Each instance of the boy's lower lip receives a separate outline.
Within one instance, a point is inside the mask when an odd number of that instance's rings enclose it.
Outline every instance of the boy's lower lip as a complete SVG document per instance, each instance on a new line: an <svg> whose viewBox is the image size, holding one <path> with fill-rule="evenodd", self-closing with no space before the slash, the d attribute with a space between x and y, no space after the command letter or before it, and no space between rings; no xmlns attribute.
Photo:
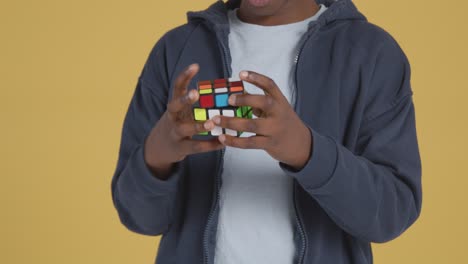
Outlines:
<svg viewBox="0 0 468 264"><path fill-rule="evenodd" d="M270 2L270 0L248 0L249 4L255 7L263 7L269 4Z"/></svg>

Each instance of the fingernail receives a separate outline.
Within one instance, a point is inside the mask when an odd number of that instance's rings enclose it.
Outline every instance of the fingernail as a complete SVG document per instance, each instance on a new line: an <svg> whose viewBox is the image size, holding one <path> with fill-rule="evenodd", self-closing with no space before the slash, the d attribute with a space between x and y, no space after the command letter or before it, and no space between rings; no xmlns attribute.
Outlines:
<svg viewBox="0 0 468 264"><path fill-rule="evenodd" d="M229 97L228 101L230 105L235 105L236 100L236 96L237 95L233 94Z"/></svg>
<svg viewBox="0 0 468 264"><path fill-rule="evenodd" d="M240 77L243 78L247 78L249 74L248 73L247 71L241 71L240 73Z"/></svg>
<svg viewBox="0 0 468 264"><path fill-rule="evenodd" d="M216 124L220 124L220 117L218 116L216 116L212 118L212 121Z"/></svg>
<svg viewBox="0 0 468 264"><path fill-rule="evenodd" d="M213 128L212 122L210 122L209 120L204 123L204 128L208 130L211 130L212 126Z"/></svg>
<svg viewBox="0 0 468 264"><path fill-rule="evenodd" d="M192 101L193 100L195 99L197 95L196 96L196 91L194 90L190 90L189 93L189 97Z"/></svg>
<svg viewBox="0 0 468 264"><path fill-rule="evenodd" d="M225 140L225 136L226 135L222 134L218 136L219 141L224 144Z"/></svg>
<svg viewBox="0 0 468 264"><path fill-rule="evenodd" d="M196 65L197 64L192 64L187 68L186 72L187 74L191 72L195 69Z"/></svg>

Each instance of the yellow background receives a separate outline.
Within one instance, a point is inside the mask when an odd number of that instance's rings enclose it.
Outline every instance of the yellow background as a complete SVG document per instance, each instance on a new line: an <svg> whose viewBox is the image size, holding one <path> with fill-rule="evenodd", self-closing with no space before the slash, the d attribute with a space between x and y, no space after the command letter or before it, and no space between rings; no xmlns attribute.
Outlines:
<svg viewBox="0 0 468 264"><path fill-rule="evenodd" d="M186 11L204 9L214 0L184 1L139 0L135 1L94 1L34 0L14 1L2 0L0 4L0 174L0 263L153 263L158 238L133 234L121 225L111 202L110 183L115 168L123 119L138 76L152 46L164 32L186 21ZM375 0L371 1L355 0L356 4L369 20L383 27L395 37L409 57L412 67L412 83L415 94L418 133L423 163L423 208L421 218L398 239L385 244L374 245L375 263L467 263L468 221L466 190L468 186L468 161L466 157L468 128L468 94L467 85L468 71L467 2L462 0L444 2L432 0Z"/></svg>

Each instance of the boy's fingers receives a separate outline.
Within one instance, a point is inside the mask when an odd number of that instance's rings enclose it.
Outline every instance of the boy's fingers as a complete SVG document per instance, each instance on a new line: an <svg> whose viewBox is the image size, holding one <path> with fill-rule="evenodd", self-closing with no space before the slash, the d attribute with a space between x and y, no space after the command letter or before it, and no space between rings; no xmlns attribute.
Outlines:
<svg viewBox="0 0 468 264"><path fill-rule="evenodd" d="M199 69L199 65L195 63L188 66L183 72L178 75L175 81L174 90L174 98L182 96L186 93L187 89L188 86L190 82L194 75L196 75Z"/></svg>
<svg viewBox="0 0 468 264"><path fill-rule="evenodd" d="M282 93L274 81L270 78L264 75L251 71L241 71L239 75L242 80L249 82L262 89L265 93L270 95L274 98L278 100L283 100L285 99Z"/></svg>
<svg viewBox="0 0 468 264"><path fill-rule="evenodd" d="M270 122L265 119L251 119L235 117L215 116L213 118L214 124L224 128L228 128L237 131L243 131L248 132L265 135L268 134L271 129Z"/></svg>
<svg viewBox="0 0 468 264"><path fill-rule="evenodd" d="M210 120L209 120L202 122L194 121L190 121L179 124L174 130L174 133L177 138L180 139L187 137L189 137L198 133L203 132L210 131L213 127L214 129L214 123Z"/></svg>
<svg viewBox="0 0 468 264"><path fill-rule="evenodd" d="M191 90L187 92L183 95L172 99L167 106L167 111L170 113L172 117L176 117L179 112L183 110L184 110L185 107L190 106L198 100L199 94L195 89L191 89Z"/></svg>
<svg viewBox="0 0 468 264"><path fill-rule="evenodd" d="M265 117L264 114L264 112L260 109L256 108L252 108L252 111L253 115L257 116L257 117L261 118Z"/></svg>
<svg viewBox="0 0 468 264"><path fill-rule="evenodd" d="M257 108L262 110L263 111L268 113L273 111L276 109L275 104L276 103L273 97L269 95L247 94L231 94L228 101L230 105L239 106L249 106L253 108Z"/></svg>
<svg viewBox="0 0 468 264"><path fill-rule="evenodd" d="M182 147L185 152L187 155L206 152L222 149L225 146L219 142L217 138L213 138L215 139L207 140L198 140L190 139L183 141L183 143Z"/></svg>
<svg viewBox="0 0 468 264"><path fill-rule="evenodd" d="M247 149L267 149L269 144L270 144L270 138L268 137L262 136L238 137L223 134L218 137L218 138L220 142L224 145L238 148Z"/></svg>

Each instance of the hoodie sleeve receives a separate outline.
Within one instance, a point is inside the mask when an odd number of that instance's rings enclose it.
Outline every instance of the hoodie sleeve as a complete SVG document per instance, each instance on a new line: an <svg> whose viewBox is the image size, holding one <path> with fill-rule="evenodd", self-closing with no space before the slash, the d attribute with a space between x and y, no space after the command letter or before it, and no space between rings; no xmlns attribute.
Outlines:
<svg viewBox="0 0 468 264"><path fill-rule="evenodd" d="M153 127L165 111L167 103L169 83L165 58L164 36L156 44L152 50L139 78L128 108L123 124L119 154L117 164L111 184L112 197L114 205L117 210L120 220L129 230L146 235L159 235L165 233L171 224L172 214L178 192L178 183L183 173L183 161L175 163L168 180L160 180L154 176L144 160L144 141Z"/></svg>
<svg viewBox="0 0 468 264"><path fill-rule="evenodd" d="M410 84L410 65L405 55L395 41L391 39L384 42L376 61L369 83L368 101L362 122L356 149L351 151L331 137L321 133L309 126L313 139L313 146L310 159L302 169L297 172L286 164L280 163L285 172L294 177L300 184L320 205L334 221L338 225L349 234L369 242L385 242L395 238L405 231L419 216L422 202L421 179L421 165L415 125L415 112Z"/></svg>

